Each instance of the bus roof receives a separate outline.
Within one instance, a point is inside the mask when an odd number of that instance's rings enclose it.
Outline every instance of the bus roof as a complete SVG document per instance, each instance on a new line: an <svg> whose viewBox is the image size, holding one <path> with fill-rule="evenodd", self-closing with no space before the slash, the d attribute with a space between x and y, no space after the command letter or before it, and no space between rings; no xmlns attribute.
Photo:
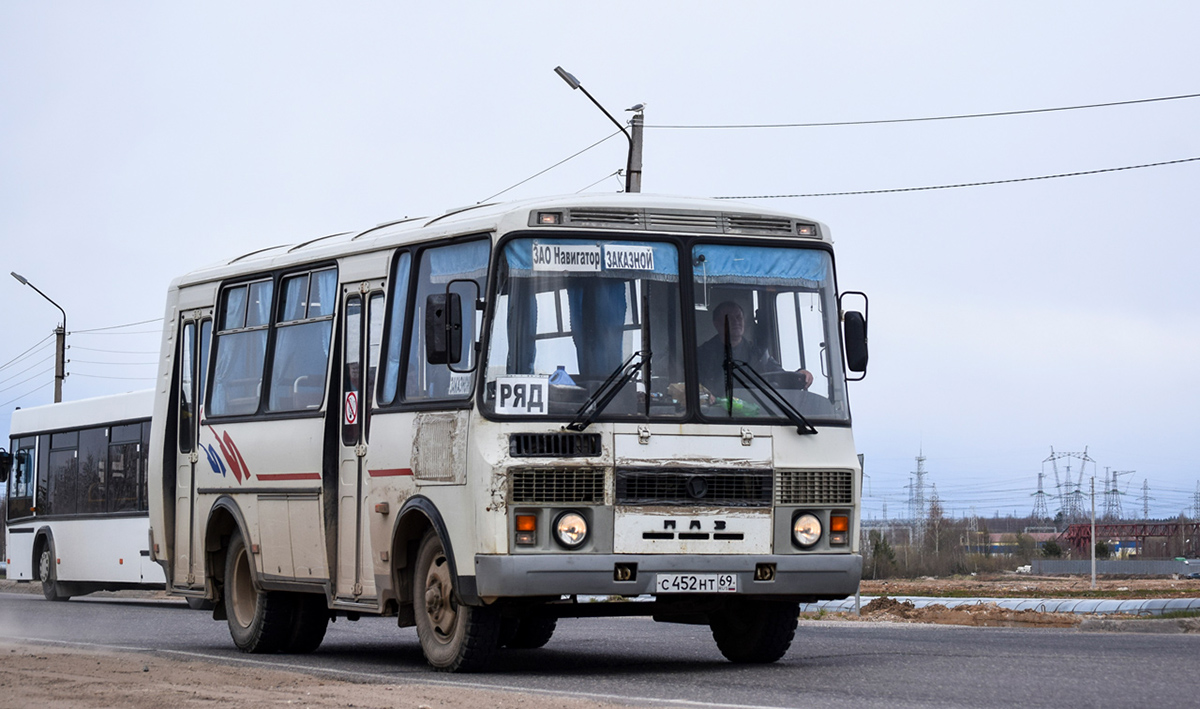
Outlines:
<svg viewBox="0 0 1200 709"><path fill-rule="evenodd" d="M199 269L175 280L172 287L221 279L245 272L265 270L328 258L383 249L452 235L501 230L505 232L521 228L591 230L674 232L796 237L831 242L827 226L794 214L726 200L620 193L557 196L502 203L470 205L431 217L405 217L360 230L325 235L294 243L259 249ZM563 221L557 225L533 224L533 214L550 211L563 213ZM797 234L796 224L815 225L812 234Z"/></svg>
<svg viewBox="0 0 1200 709"><path fill-rule="evenodd" d="M19 409L13 412L10 425L10 436L15 437L19 436L106 423L150 418L153 410L154 389L145 390Z"/></svg>

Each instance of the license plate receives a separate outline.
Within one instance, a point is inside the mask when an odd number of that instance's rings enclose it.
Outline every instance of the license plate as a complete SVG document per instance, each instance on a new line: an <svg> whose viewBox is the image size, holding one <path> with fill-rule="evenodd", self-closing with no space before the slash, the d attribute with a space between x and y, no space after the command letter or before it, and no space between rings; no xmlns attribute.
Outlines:
<svg viewBox="0 0 1200 709"><path fill-rule="evenodd" d="M657 574L655 588L657 593L721 593L737 591L737 576L733 574Z"/></svg>

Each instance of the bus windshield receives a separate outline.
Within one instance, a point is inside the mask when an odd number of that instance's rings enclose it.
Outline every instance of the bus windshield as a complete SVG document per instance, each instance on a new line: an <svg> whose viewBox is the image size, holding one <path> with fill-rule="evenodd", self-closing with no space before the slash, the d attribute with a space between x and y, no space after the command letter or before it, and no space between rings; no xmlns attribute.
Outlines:
<svg viewBox="0 0 1200 709"><path fill-rule="evenodd" d="M612 375L620 373L623 365L635 359L638 370L616 392L604 410L604 417L678 418L685 413L683 392L684 362L680 308L678 247L671 243L580 238L517 238L506 243L499 265L496 314L492 326L484 398L485 406L498 415L573 417Z"/></svg>
<svg viewBox="0 0 1200 709"><path fill-rule="evenodd" d="M845 421L849 416L842 370L832 260L826 251L815 249L718 244L697 244L691 249L700 409L705 418L719 419L778 418L786 415L787 406L808 420Z"/></svg>
<svg viewBox="0 0 1200 709"><path fill-rule="evenodd" d="M691 261L694 319L682 318L679 247L666 241L565 238L515 238L505 244L498 267L495 315L491 327L483 400L486 411L501 416L569 418L578 421L600 396L603 419L679 419L689 415L688 401L699 402L699 415L714 422L760 420L771 423L795 421L795 412L807 419L840 421L848 418L838 337L831 257L817 249L696 243L684 257ZM690 355L682 345L685 327L695 327L696 350Z"/></svg>

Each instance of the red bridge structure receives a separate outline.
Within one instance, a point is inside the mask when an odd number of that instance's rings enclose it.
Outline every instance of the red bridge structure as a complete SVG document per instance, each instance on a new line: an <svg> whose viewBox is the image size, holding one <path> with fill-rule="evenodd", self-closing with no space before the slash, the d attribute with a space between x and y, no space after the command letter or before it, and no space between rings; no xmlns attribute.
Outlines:
<svg viewBox="0 0 1200 709"><path fill-rule="evenodd" d="M1139 551L1145 549L1146 539L1157 538L1168 540L1167 544L1175 548L1178 555L1195 555L1200 545L1200 522L1173 522L1096 523L1096 538L1107 539L1136 540ZM1076 555L1090 555L1091 535L1091 523L1071 524L1060 537Z"/></svg>

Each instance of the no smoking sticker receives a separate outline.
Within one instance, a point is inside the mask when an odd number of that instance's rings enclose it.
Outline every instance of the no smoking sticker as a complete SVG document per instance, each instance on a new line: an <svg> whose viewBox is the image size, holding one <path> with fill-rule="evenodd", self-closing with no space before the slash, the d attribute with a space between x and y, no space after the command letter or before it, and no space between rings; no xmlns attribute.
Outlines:
<svg viewBox="0 0 1200 709"><path fill-rule="evenodd" d="M358 398L356 392L349 392L345 394L344 415L344 423L347 425L356 425L358 418Z"/></svg>

